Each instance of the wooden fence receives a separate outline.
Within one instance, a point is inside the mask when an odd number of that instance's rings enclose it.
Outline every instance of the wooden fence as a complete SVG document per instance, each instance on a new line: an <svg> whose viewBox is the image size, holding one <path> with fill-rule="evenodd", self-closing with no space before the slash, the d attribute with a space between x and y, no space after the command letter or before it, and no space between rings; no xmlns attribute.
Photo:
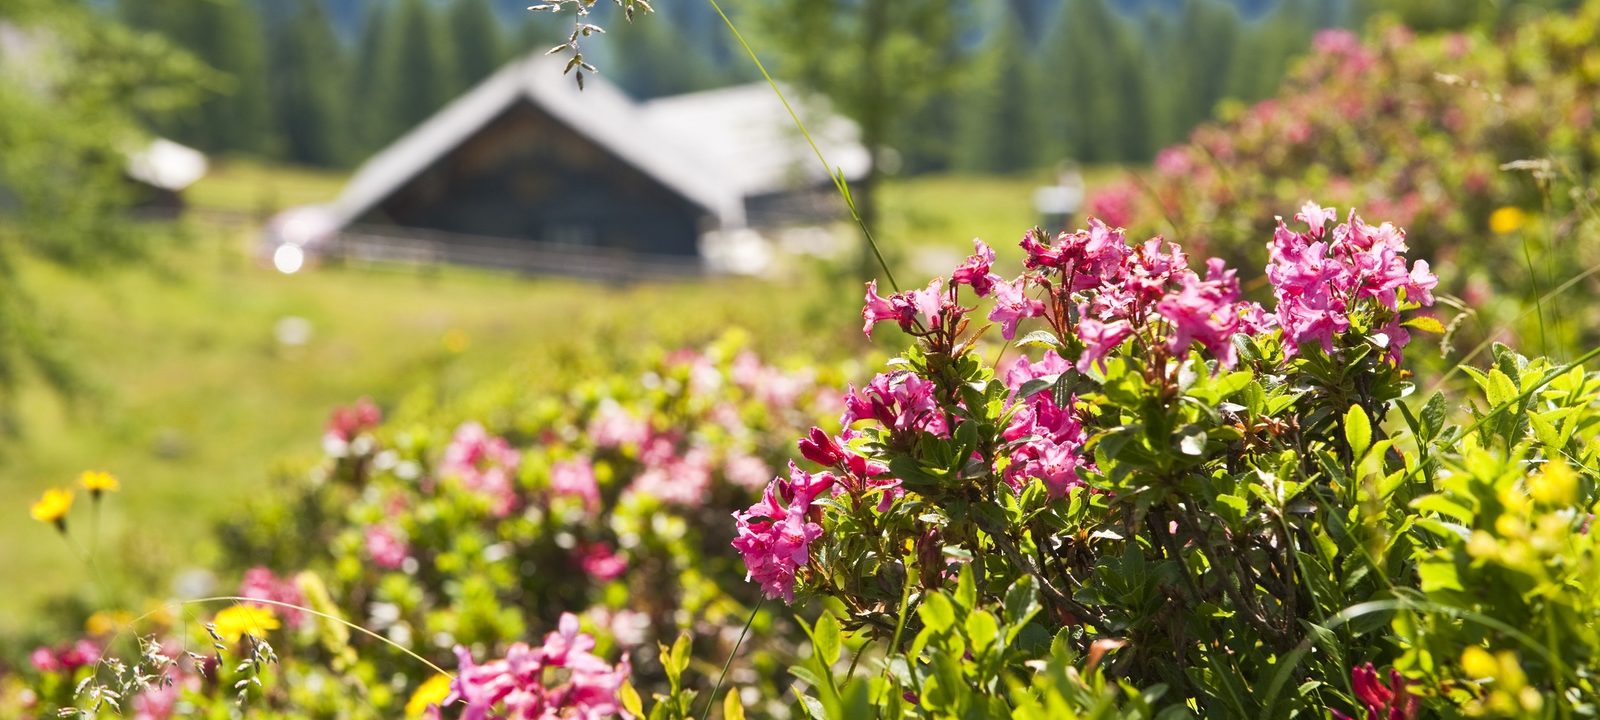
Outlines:
<svg viewBox="0 0 1600 720"><path fill-rule="evenodd" d="M340 233L327 243L312 248L313 253L327 259L360 263L397 263L423 266L442 263L480 267L534 275L555 275L607 281L689 278L705 274L704 265L699 257L641 253L613 248L529 241L397 228L367 228L355 227Z"/></svg>

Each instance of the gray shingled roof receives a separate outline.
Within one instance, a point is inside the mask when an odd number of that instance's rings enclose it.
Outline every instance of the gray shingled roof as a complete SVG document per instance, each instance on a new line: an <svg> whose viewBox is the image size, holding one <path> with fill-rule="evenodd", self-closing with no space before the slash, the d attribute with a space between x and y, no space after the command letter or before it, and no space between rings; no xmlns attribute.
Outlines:
<svg viewBox="0 0 1600 720"><path fill-rule="evenodd" d="M830 172L819 162L778 97L764 81L749 84L656 99L643 104L643 118L663 136L676 138L694 148L694 155L720 177L731 182L746 197L823 184L831 184ZM784 91L828 162L854 181L865 175L871 162L869 152L859 143L859 128L853 121L832 112L826 99L802 95L785 86Z"/></svg>
<svg viewBox="0 0 1600 720"><path fill-rule="evenodd" d="M532 56L507 65L367 161L358 169L338 199L329 207L336 227L343 227L356 220L520 100L530 101L579 133L589 137L678 194L715 216L725 229L744 225L743 197L738 187L698 161L692 148L679 141L660 137L643 119L640 106L603 78L589 74L581 92L571 76L563 74L564 59L552 56Z"/></svg>

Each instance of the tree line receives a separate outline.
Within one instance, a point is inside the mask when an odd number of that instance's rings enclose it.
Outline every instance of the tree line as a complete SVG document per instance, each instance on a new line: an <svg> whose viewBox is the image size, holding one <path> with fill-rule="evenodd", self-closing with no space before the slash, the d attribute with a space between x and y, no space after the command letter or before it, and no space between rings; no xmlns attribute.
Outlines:
<svg viewBox="0 0 1600 720"><path fill-rule="evenodd" d="M984 2L952 1L948 8L960 24L940 58L952 64L883 135L910 171L1016 172L1068 158L1087 163L1141 161L1183 136L1226 99L1254 100L1271 94L1294 57L1307 49L1316 29L1350 21L1346 0L1011 0ZM210 152L248 154L313 165L348 167L410 129L516 55L552 46L565 29L560 22L533 13L498 15L489 0L397 0L366 4L357 30L344 34L323 0L119 0L115 17L133 28L159 33L215 70L198 110L154 123L156 130ZM648 97L707 88L752 78L715 17L697 3L658 3L659 13L628 24L615 17L599 41L601 72L635 95Z"/></svg>

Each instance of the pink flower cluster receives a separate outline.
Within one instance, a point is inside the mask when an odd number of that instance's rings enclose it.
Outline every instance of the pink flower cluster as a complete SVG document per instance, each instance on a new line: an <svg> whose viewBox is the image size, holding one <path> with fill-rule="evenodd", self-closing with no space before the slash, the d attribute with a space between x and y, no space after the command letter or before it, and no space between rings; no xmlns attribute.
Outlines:
<svg viewBox="0 0 1600 720"><path fill-rule="evenodd" d="M92 641L85 639L80 639L72 643L63 645L53 649L48 647L37 647L29 656L31 664L40 672L70 674L79 668L93 665L99 662L102 656L102 649Z"/></svg>
<svg viewBox="0 0 1600 720"><path fill-rule="evenodd" d="M1367 663L1352 669L1352 682L1354 693L1367 711L1365 720L1413 720L1418 716L1420 699L1407 691L1407 682L1397 670L1391 669L1387 686L1380 680L1373 663ZM1337 710L1330 709L1332 716L1338 720L1355 720L1349 716Z"/></svg>
<svg viewBox="0 0 1600 720"><path fill-rule="evenodd" d="M461 719L468 720L503 718L507 720L543 720L559 718L577 718L589 720L619 716L627 718L617 694L631 673L626 656L614 667L591 653L596 644L592 637L580 631L577 617L567 612L561 616L557 632L548 633L541 647L531 647L524 643L512 644L504 657L478 665L465 647L455 647L460 667L444 706L462 703Z"/></svg>
<svg viewBox="0 0 1600 720"><path fill-rule="evenodd" d="M582 502L587 512L592 514L598 511L600 501L599 488L592 464L588 458L580 456L571 460L559 461L552 464L550 471L550 489L555 496L576 498Z"/></svg>
<svg viewBox="0 0 1600 720"><path fill-rule="evenodd" d="M1043 482L1053 495L1060 496L1084 483L1079 472L1092 466L1081 452L1088 436L1075 408L1075 398L1070 398L1065 407L1056 403L1053 392L1045 390L1025 398L1015 408L1002 437L1014 446L1003 476L1012 487L1019 490L1036 478ZM1053 351L1047 351L1039 364L1023 358L1006 374L1006 383L1014 392L1030 380L1061 373L1069 369L1068 363Z"/></svg>
<svg viewBox="0 0 1600 720"><path fill-rule="evenodd" d="M617 554L607 545L600 543L587 543L579 546L575 554L579 563L585 573L598 582L609 582L621 576L627 569L627 560Z"/></svg>
<svg viewBox="0 0 1600 720"><path fill-rule="evenodd" d="M268 603L253 603L261 607L269 608L291 626L298 627L304 622L306 615L301 611L282 606L285 605L304 606L304 598L298 587L292 578L278 576L266 567L258 566L247 570L244 574L238 593L240 597L269 601ZM283 605L275 605L269 603L283 603Z"/></svg>
<svg viewBox="0 0 1600 720"><path fill-rule="evenodd" d="M908 371L896 371L888 373L880 373L859 391L852 385L844 397L845 410L840 423L847 428L860 420L875 420L894 435L902 435L921 431L941 436L948 434L949 426L933 395L935 384Z"/></svg>
<svg viewBox="0 0 1600 720"><path fill-rule="evenodd" d="M829 473L807 474L791 464L790 479L777 478L765 489L762 500L743 512L735 512L736 536L731 545L742 554L747 569L747 579L758 583L768 598L782 598L787 602L793 602L797 570L809 562L809 545L822 535L822 527L815 521L821 510L812 503L833 486L835 478Z"/></svg>
<svg viewBox="0 0 1600 720"><path fill-rule="evenodd" d="M440 470L443 475L457 477L467 489L477 492L490 498L492 515L502 518L511 514L517 508L518 498L514 485L514 478L520 462L520 454L502 438L491 436L480 423L469 422L459 427L445 451Z"/></svg>
<svg viewBox="0 0 1600 720"><path fill-rule="evenodd" d="M613 401L608 401L600 405L591 419L588 428L588 436L598 448L613 448L632 445L636 447L643 444L648 438L650 433L650 425L648 421L633 416Z"/></svg>
<svg viewBox="0 0 1600 720"><path fill-rule="evenodd" d="M971 309L958 305L958 290L963 285L970 286L979 298L1003 291L1000 277L991 271L995 256L994 251L980 240L974 240L974 253L952 272L949 287L945 286L943 278L934 278L925 288L900 292L885 298L878 295L876 281L869 281L862 314L865 323L862 331L869 336L878 322L894 321L907 333L921 335L955 328L961 316Z"/></svg>
<svg viewBox="0 0 1600 720"><path fill-rule="evenodd" d="M1139 189L1132 181L1121 181L1103 188L1091 195L1087 202L1087 210L1090 215L1101 219L1111 226L1118 227L1130 224L1134 219L1135 208L1139 198ZM1157 159L1158 165L1161 160L1159 155Z"/></svg>
<svg viewBox="0 0 1600 720"><path fill-rule="evenodd" d="M654 497L665 503L687 506L699 506L711 489L711 453L703 447L694 446L680 454L677 450L677 443L672 436L664 434L651 438L641 451L640 460L645 469L633 481L631 491Z"/></svg>
<svg viewBox="0 0 1600 720"><path fill-rule="evenodd" d="M332 413L325 429L325 436L347 443L363 432L378 426L382 420L382 412L370 398L362 397L350 406L337 407Z"/></svg>
<svg viewBox="0 0 1600 720"><path fill-rule="evenodd" d="M1104 366L1104 359L1127 339L1139 336L1151 350L1159 346L1179 358L1198 342L1225 368L1237 362L1231 340L1235 332L1252 330L1264 314L1258 305L1240 300L1239 285L1234 272L1217 259L1209 260L1204 278L1189 269L1188 258L1177 245L1154 239L1130 247L1123 232L1091 217L1088 229L1062 234L1048 244L1036 233L1028 233L1020 243L1027 253L1026 266L1030 272L1017 281L1043 289L1052 302L1039 304L1036 314L1044 315L1055 328L1069 330L1084 345L1075 365L1081 371ZM990 318L1002 321L1004 336L1014 338L1014 310L998 305Z"/></svg>
<svg viewBox="0 0 1600 720"><path fill-rule="evenodd" d="M373 525L366 528L364 534L365 549L374 564L383 569L393 570L402 568L410 554L410 549L399 531L388 525Z"/></svg>
<svg viewBox="0 0 1600 720"><path fill-rule="evenodd" d="M1366 224L1351 211L1347 221L1328 229L1337 218L1336 212L1308 202L1295 217L1310 227L1305 233L1292 231L1281 221L1269 247L1271 260L1267 270L1277 300L1276 319L1284 333L1286 355L1297 355L1302 345L1318 343L1326 353L1332 350L1334 337L1349 328L1349 315L1359 301L1368 300L1387 311L1387 323L1377 330L1384 338L1389 359L1397 364L1410 335L1401 324L1400 301L1426 306L1433 305L1432 290L1439 282L1423 259L1407 267L1405 232L1387 223L1375 227Z"/></svg>

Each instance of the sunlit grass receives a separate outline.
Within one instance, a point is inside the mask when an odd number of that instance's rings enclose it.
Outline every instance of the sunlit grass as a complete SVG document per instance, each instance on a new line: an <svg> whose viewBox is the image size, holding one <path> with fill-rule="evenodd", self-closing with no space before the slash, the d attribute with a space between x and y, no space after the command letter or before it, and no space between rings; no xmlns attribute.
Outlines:
<svg viewBox="0 0 1600 720"><path fill-rule="evenodd" d="M0 638L27 630L36 602L70 590L94 600L90 575L48 528L26 520L27 504L47 487L69 483L84 469L106 469L123 479L123 492L107 502L99 550L109 585L159 595L168 589L154 581L174 569L206 565L211 523L264 489L276 471L299 470L319 455L319 431L331 407L367 394L390 406L409 393L429 392L446 399L514 369L556 385L561 373L596 371L648 346L702 343L718 336L729 323L750 330L758 347L818 357L858 348L855 296L833 299L805 268L789 268L780 284L732 279L623 287L450 268L314 268L291 277L279 274L248 258L251 225L218 225L214 218L191 222L189 244L162 254L155 263L84 278L42 264L24 267L26 281L91 387L68 404L48 390L30 387L18 398L21 436L0 441L0 511L13 519L0 525L0 576L25 580L0 597ZM892 183L884 189L884 236L902 259L923 246L966 252L973 237L983 237L1005 251L1034 219L1030 193L1043 180L934 177ZM261 183L292 204L336 195L338 176L228 162L190 194L192 205L248 211ZM304 318L312 333L304 346L283 345L274 333L285 318ZM150 569L150 577L130 577L129 572ZM452 353L446 339L467 346Z"/></svg>

